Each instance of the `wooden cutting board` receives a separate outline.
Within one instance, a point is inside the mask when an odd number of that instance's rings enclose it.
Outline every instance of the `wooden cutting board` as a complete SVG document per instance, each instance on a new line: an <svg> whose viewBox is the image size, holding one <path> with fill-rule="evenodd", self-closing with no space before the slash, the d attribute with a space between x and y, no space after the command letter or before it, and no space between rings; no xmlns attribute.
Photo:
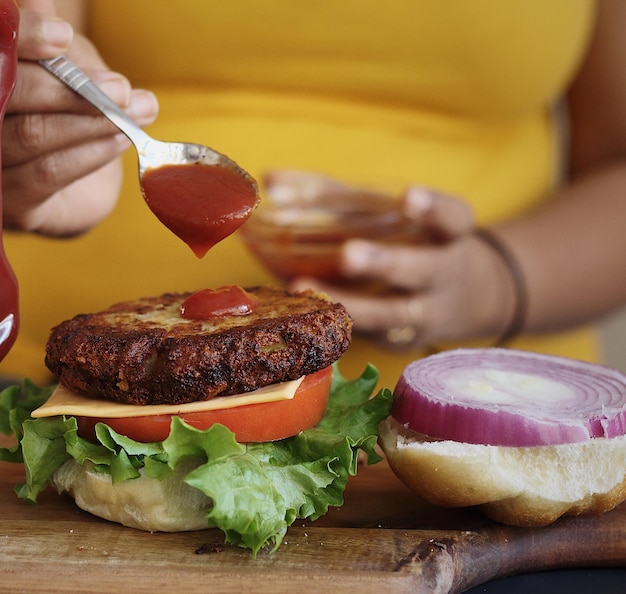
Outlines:
<svg viewBox="0 0 626 594"><path fill-rule="evenodd" d="M314 523L298 521L290 529L277 553L261 552L255 560L248 551L224 545L220 532L211 530L172 534L141 532L101 520L77 509L71 500L46 490L35 507L15 498L13 484L24 480L20 466L0 462L0 589L4 592L145 592L168 591L229 593L247 592L281 594L301 591L379 593L457 593L491 579L522 572L567 567L626 566L626 505L598 517L566 518L545 529L523 529L494 524L471 510L442 510L419 502L395 477L385 463L361 468L358 476L351 479L343 506Z"/></svg>

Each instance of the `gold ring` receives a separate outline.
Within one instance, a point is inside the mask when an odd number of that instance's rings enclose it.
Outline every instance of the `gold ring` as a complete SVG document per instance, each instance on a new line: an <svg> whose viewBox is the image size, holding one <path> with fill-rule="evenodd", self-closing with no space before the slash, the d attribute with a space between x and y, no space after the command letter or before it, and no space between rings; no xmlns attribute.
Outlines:
<svg viewBox="0 0 626 594"><path fill-rule="evenodd" d="M421 302L416 296L406 300L407 321L405 325L400 327L395 327L388 329L385 335L386 341L391 345L399 347L405 347L414 343L419 336L422 328L424 319L423 312L423 307Z"/></svg>

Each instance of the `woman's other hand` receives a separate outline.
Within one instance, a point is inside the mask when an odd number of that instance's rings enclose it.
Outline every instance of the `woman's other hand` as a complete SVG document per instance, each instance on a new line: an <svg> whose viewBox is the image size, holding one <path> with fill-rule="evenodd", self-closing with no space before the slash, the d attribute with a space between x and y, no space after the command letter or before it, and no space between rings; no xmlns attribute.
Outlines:
<svg viewBox="0 0 626 594"><path fill-rule="evenodd" d="M424 241L418 244L397 245L356 239L345 242L342 252L342 283L332 284L309 278L296 279L290 286L295 289L312 288L326 292L335 300L344 304L353 318L356 331L371 336L389 347L399 349L426 348L434 344L469 337L496 336L502 333L510 321L515 305L515 290L509 270L496 252L473 234L474 224L473 213L464 201L416 185L405 192L402 205L405 215L418 223L423 230ZM291 204L310 201L329 193L338 196L364 192L362 188L354 188L319 175L293 171L279 172L267 174L265 185L273 200ZM373 292L366 290L371 284L378 288Z"/></svg>

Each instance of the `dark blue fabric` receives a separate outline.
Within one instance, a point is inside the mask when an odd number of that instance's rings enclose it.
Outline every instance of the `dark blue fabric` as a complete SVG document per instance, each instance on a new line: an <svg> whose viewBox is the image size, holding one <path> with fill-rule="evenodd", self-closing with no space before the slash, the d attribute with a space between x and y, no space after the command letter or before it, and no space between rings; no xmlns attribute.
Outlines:
<svg viewBox="0 0 626 594"><path fill-rule="evenodd" d="M599 594L626 594L626 569L573 569L571 570L559 570L518 575L493 581L467 590L465 594Z"/></svg>

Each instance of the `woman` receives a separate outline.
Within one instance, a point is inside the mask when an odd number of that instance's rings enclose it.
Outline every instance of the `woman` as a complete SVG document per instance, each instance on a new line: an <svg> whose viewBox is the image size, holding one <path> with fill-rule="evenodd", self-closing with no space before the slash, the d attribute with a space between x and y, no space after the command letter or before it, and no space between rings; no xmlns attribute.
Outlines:
<svg viewBox="0 0 626 594"><path fill-rule="evenodd" d="M509 330L526 332L509 345L593 360L601 357L594 334L577 326L626 301L626 248L621 227L626 216L624 151L626 82L619 62L626 48L620 28L626 9L619 0L500 3L496 0L394 3L394 11L381 11L378 2L318 2L313 6L280 1L218 3L94 0L82 22L107 63L138 85L152 89L160 99L160 118L148 131L160 139L197 141L230 155L258 179L268 178L267 192L325 191L329 178L402 196L412 216L429 219L446 237L446 241L421 247L385 247L358 242L345 246L343 264L346 277L372 277L405 293L396 299L382 299L305 281L322 287L347 306L360 333L342 364L347 376L357 375L368 360L381 369L381 384L392 386L406 363L430 349L457 344L491 344ZM260 267L237 236L227 239L199 261L149 213L142 201L135 174L136 156L127 152L121 200L109 218L90 233L69 243L23 235L7 238L7 249L21 284L23 307L22 336L4 364L7 373L43 377L42 352L49 327L61 319L124 299L166 291L278 282ZM410 341L381 348L379 340L409 326ZM473 219L478 226L492 229L489 238L469 232ZM523 270L523 284L510 268ZM459 204L469 205L472 218Z"/></svg>

